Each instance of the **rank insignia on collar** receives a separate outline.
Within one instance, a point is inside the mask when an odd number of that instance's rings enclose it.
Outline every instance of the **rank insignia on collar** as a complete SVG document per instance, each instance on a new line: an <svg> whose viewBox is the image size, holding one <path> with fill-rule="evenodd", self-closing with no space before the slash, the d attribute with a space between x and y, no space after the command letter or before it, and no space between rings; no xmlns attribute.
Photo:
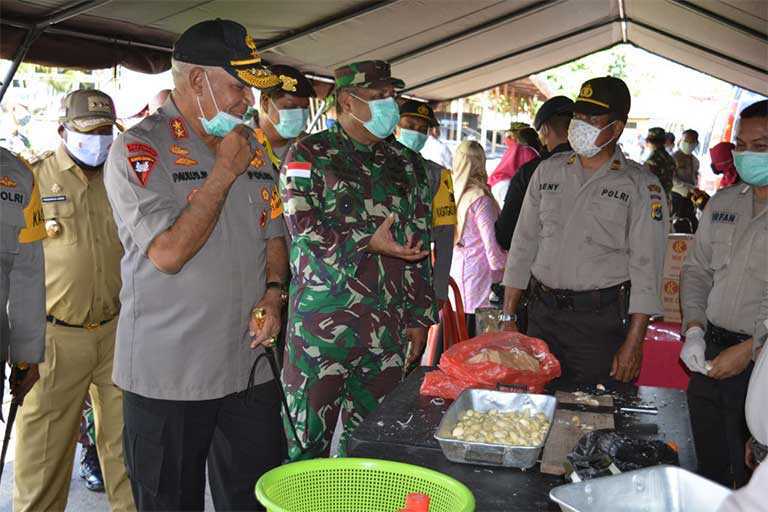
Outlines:
<svg viewBox="0 0 768 512"><path fill-rule="evenodd" d="M621 162L618 160L614 160L611 165L610 168L610 170L616 171L621 169Z"/></svg>
<svg viewBox="0 0 768 512"><path fill-rule="evenodd" d="M567 164L570 165L574 163L575 162L577 157L576 154L574 154L567 160Z"/></svg>
<svg viewBox="0 0 768 512"><path fill-rule="evenodd" d="M262 200L266 202L270 202L270 194L267 188L266 187L262 187L260 192Z"/></svg>
<svg viewBox="0 0 768 512"><path fill-rule="evenodd" d="M268 215L266 210L262 210L261 214L260 215L259 223L260 227L264 228L266 226Z"/></svg>
<svg viewBox="0 0 768 512"><path fill-rule="evenodd" d="M175 162L176 165L187 166L187 167L197 165L199 161L183 156L178 157Z"/></svg>
<svg viewBox="0 0 768 512"><path fill-rule="evenodd" d="M176 140L183 139L188 137L188 134L182 118L178 117L170 120L169 124L171 128L172 134Z"/></svg>
<svg viewBox="0 0 768 512"><path fill-rule="evenodd" d="M51 192L55 194L57 194L61 192L62 191L62 187L57 183L54 183L51 187Z"/></svg>
<svg viewBox="0 0 768 512"><path fill-rule="evenodd" d="M175 144L172 144L169 149L172 154L179 156L186 156L189 154L189 150L183 147L179 146Z"/></svg>
<svg viewBox="0 0 768 512"><path fill-rule="evenodd" d="M261 149L257 149L254 153L253 157L249 165L253 167L257 168L261 167L264 163L264 158L263 160L264 155L262 150Z"/></svg>
<svg viewBox="0 0 768 512"><path fill-rule="evenodd" d="M155 167L156 161L154 157L149 155L137 155L128 157L129 164L134 171L138 180L142 186L146 186L151 173Z"/></svg>

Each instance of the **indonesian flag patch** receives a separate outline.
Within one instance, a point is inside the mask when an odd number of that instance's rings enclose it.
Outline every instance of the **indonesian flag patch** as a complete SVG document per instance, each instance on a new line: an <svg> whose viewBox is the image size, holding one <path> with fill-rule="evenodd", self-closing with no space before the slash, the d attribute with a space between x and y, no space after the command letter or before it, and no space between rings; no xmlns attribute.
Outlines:
<svg viewBox="0 0 768 512"><path fill-rule="evenodd" d="M128 158L129 163L136 175L141 185L145 187L155 166L156 162L154 157L143 153L142 155L130 156Z"/></svg>
<svg viewBox="0 0 768 512"><path fill-rule="evenodd" d="M300 178L309 179L311 176L311 167L312 167L310 162L290 162L286 164L286 178Z"/></svg>

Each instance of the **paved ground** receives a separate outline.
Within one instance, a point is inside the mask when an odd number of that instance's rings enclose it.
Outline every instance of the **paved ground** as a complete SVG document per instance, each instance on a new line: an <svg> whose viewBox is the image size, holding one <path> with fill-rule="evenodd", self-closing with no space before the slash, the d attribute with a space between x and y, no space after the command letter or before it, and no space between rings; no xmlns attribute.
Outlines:
<svg viewBox="0 0 768 512"><path fill-rule="evenodd" d="M105 493L94 493L87 490L77 473L77 463L73 468L73 472L70 483L69 501L66 508L67 512L111 512ZM13 461L15 453L15 439L12 435L0 486L0 512L12 512L13 479ZM214 510L210 496L210 491L206 488L206 510ZM3 418L7 418L9 401L2 404ZM0 443L4 437L5 425L0 423ZM75 460L79 462L79 444Z"/></svg>

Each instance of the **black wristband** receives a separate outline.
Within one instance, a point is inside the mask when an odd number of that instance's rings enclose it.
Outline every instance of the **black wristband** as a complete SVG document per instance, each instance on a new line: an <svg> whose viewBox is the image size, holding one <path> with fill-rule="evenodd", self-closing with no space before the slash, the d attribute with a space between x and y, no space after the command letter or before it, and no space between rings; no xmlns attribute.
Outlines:
<svg viewBox="0 0 768 512"><path fill-rule="evenodd" d="M272 282L267 282L266 287L266 289L272 288L276 288L281 291L284 291L284 286L282 283L275 281L270 281Z"/></svg>

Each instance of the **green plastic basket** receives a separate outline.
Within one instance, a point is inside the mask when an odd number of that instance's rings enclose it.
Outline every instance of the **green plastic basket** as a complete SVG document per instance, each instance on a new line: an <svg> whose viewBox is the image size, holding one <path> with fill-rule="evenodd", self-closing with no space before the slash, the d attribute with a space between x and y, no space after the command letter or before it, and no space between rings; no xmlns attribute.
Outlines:
<svg viewBox="0 0 768 512"><path fill-rule="evenodd" d="M441 473L414 465L373 459L353 458L332 458L302 461L284 465L265 473L256 483L256 496L269 512L396 512L404 507L406 496L410 493L424 493L431 497L429 512L475 512L475 497L465 485L452 478Z"/></svg>

